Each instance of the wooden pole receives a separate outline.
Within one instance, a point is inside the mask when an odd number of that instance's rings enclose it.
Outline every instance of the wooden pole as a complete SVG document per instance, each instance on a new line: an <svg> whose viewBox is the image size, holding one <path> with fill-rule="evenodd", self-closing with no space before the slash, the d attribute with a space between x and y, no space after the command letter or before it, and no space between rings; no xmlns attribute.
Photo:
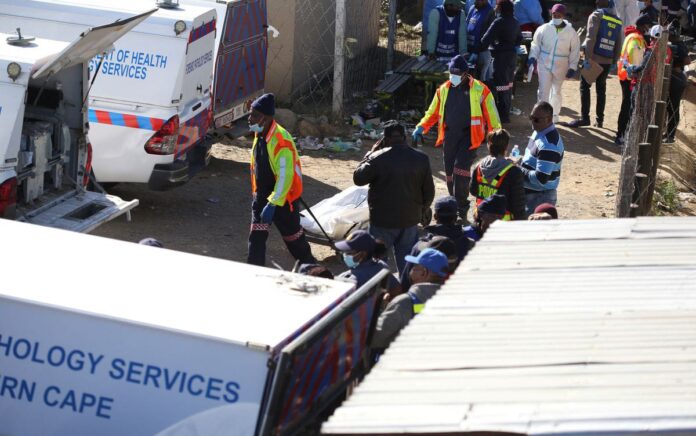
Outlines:
<svg viewBox="0 0 696 436"><path fill-rule="evenodd" d="M635 190L633 194L633 202L636 206L636 208L631 210L632 214L631 216L645 216L649 212L649 208L646 208L645 203L646 192L649 185L649 175L651 170L652 146L650 142L646 142L644 143L639 143L637 172L635 178ZM648 137L650 136L650 129L653 128L656 130L657 126L649 126Z"/></svg>
<svg viewBox="0 0 696 436"><path fill-rule="evenodd" d="M344 82L345 77L344 73L345 61L345 38L346 16L346 8L345 6L346 0L336 0L335 29L334 54L334 70L333 83L332 110L334 117L338 119L342 118L343 106Z"/></svg>
<svg viewBox="0 0 696 436"><path fill-rule="evenodd" d="M386 71L393 71L394 57L394 50L396 36L397 18L397 0L390 0L389 3L388 29L387 42L387 60Z"/></svg>

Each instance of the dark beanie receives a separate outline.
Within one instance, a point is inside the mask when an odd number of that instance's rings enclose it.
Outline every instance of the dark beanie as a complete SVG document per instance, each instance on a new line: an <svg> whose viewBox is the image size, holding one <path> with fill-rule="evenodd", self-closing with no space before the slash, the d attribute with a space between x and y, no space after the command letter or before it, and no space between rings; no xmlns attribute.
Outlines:
<svg viewBox="0 0 696 436"><path fill-rule="evenodd" d="M496 194L487 198L480 203L478 207L478 211L498 215L505 215L507 208L507 201L505 195Z"/></svg>
<svg viewBox="0 0 696 436"><path fill-rule="evenodd" d="M449 72L455 74L460 75L468 71L468 64L464 56L458 55L451 59L448 65Z"/></svg>
<svg viewBox="0 0 696 436"><path fill-rule="evenodd" d="M254 109L268 116L273 116L275 113L275 99L274 94L270 93L262 95L253 102L251 106L253 110Z"/></svg>
<svg viewBox="0 0 696 436"><path fill-rule="evenodd" d="M645 14L641 15L640 15L636 22L636 26L648 25L652 25L652 20L649 15Z"/></svg>

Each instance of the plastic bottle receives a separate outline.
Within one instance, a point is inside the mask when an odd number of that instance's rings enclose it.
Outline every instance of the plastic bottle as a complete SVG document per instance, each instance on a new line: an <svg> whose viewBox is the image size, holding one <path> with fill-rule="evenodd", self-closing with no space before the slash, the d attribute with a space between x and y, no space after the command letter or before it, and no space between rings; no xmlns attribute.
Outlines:
<svg viewBox="0 0 696 436"><path fill-rule="evenodd" d="M534 70L534 66L533 64L529 66L527 74L526 81L528 83L530 83L532 80Z"/></svg>
<svg viewBox="0 0 696 436"><path fill-rule="evenodd" d="M520 150L518 145L516 144L515 144L512 149L510 155L512 158L516 158L520 156Z"/></svg>

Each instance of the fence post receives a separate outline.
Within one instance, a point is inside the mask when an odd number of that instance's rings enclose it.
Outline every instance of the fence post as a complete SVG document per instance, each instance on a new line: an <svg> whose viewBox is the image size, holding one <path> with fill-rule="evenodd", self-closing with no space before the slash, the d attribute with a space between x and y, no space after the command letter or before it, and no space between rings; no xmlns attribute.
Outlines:
<svg viewBox="0 0 696 436"><path fill-rule="evenodd" d="M651 143L651 166L649 176L649 185L645 196L645 200L648 208L651 207L656 181L656 176L659 163L659 157L662 141L662 135L664 128L666 113L666 103L663 101L656 102L655 115L655 123L657 127L656 137Z"/></svg>
<svg viewBox="0 0 696 436"><path fill-rule="evenodd" d="M335 29L334 54L333 96L332 97L332 111L336 119L342 117L343 105L344 81L345 45L346 10L345 6L346 0L336 0Z"/></svg>
<svg viewBox="0 0 696 436"><path fill-rule="evenodd" d="M397 0L389 0L388 32L387 39L387 60L386 71L393 71L394 55L394 49L396 36L397 18Z"/></svg>

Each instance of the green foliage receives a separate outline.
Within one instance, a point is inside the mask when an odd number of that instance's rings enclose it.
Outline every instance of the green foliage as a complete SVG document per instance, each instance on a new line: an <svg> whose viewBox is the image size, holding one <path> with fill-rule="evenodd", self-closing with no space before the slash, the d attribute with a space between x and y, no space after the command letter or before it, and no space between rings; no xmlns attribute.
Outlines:
<svg viewBox="0 0 696 436"><path fill-rule="evenodd" d="M653 213L658 216L675 214L679 210L681 206L678 195L679 191L673 181L668 180L657 183L654 196L653 197Z"/></svg>

